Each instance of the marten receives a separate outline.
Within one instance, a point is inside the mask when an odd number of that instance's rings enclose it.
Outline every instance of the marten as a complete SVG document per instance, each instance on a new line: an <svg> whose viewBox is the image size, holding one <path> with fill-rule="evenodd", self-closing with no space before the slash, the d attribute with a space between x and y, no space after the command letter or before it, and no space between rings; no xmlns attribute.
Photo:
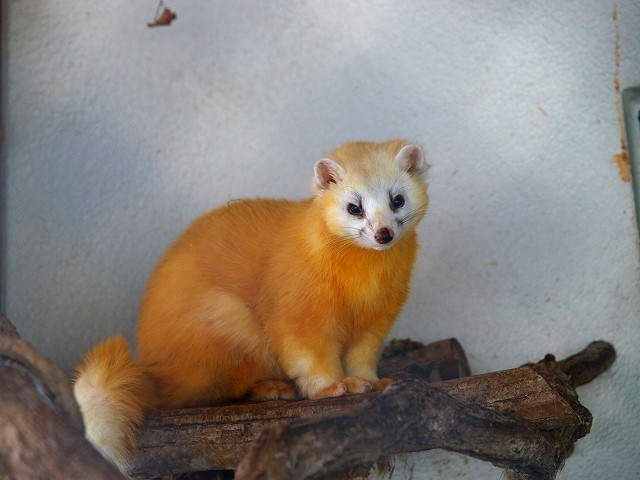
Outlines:
<svg viewBox="0 0 640 480"><path fill-rule="evenodd" d="M315 163L312 182L313 197L305 200L251 199L232 201L198 218L161 257L149 280L142 301L137 328L137 363L133 359L124 337L120 335L94 347L79 365L74 390L85 422L87 438L126 475L131 452L136 448L136 432L147 410L212 405L239 399L319 398L383 389L391 380L378 378L376 368L383 343L407 298L418 244L415 228L427 211L429 200L425 178L428 168L421 147L399 140L383 142L348 142Z"/></svg>

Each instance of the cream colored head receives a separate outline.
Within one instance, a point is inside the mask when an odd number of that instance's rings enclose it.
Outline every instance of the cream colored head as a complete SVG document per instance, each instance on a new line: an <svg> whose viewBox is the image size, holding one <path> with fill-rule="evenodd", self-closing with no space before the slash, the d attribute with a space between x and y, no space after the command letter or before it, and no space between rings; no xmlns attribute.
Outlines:
<svg viewBox="0 0 640 480"><path fill-rule="evenodd" d="M313 188L320 204L324 221L333 235L362 247L377 250L385 250L396 244L404 233L413 229L422 218L428 207L427 185L425 179L428 168L421 148L400 139L381 143L367 142L353 142L345 144L332 152L330 157L318 161L315 166Z"/></svg>

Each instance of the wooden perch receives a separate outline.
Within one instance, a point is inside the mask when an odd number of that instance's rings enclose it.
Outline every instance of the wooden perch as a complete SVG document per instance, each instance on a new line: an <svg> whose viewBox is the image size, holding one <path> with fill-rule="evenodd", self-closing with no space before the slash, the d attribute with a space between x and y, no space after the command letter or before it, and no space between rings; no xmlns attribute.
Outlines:
<svg viewBox="0 0 640 480"><path fill-rule="evenodd" d="M197 471L234 469L253 441L264 428L298 419L317 417L330 414L337 415L350 412L353 407L359 405L373 394L368 394L316 400L275 401L252 403L240 403L217 407L210 407L157 412L147 417L139 435L138 452L132 463L136 466L132 474L143 478ZM408 340L393 340L385 350L379 369L380 376L393 376L406 370L427 380L437 381L469 374L469 367L462 347L454 338L426 345Z"/></svg>
<svg viewBox="0 0 640 480"><path fill-rule="evenodd" d="M592 419L590 412L580 404L574 388L594 379L615 361L614 347L604 342L594 342L581 352L559 362L550 354L540 362L511 370L468 377L469 368L460 344L452 339L425 346L413 341L393 341L380 363L380 375L392 376L396 381L384 392L325 399L236 404L219 407L157 412L147 418L140 434L134 473L141 477L162 477L189 472L236 469L236 480L341 478L352 469L368 468L383 457L397 453L441 448L470 455L506 469L508 479L553 479L577 440L589 432ZM8 319L0 317L0 478L76 478L109 479L122 478L83 438L80 416L64 373L20 338Z"/></svg>
<svg viewBox="0 0 640 480"><path fill-rule="evenodd" d="M43 356L27 343L20 339L14 327L4 316L0 316L0 478L43 478L54 479L87 478L101 480L122 478L116 470L102 458L84 438L81 416L72 394L70 382L62 370Z"/></svg>
<svg viewBox="0 0 640 480"><path fill-rule="evenodd" d="M595 342L580 353L558 364L551 354L535 365L431 385L415 377L404 377L381 394L375 394L347 413L274 425L261 433L239 465L236 474L236 480L335 478L335 475L363 464L373 465L381 455L441 448L466 454L508 469L507 477L522 479L553 479L572 449L574 442L589 432L592 418L588 410L579 404L573 387L592 379L611 365L616 357L612 346L604 342ZM570 383L563 368L571 369L576 383Z"/></svg>
<svg viewBox="0 0 640 480"><path fill-rule="evenodd" d="M604 342L596 342L577 355L557 364L551 355L536 364L515 369L432 384L428 383L429 376L447 376L442 370L442 365L453 365L456 350L461 356L459 372L468 372L464 354L454 339L425 347L412 342L404 354L381 361L380 371L395 376L397 382L384 392L327 399L287 402L279 401L157 413L148 418L141 434L135 473L143 478L192 471L234 469L237 463L236 479L335 478L339 474L362 465L373 465L381 456L439 448L455 451L485 460L507 469L509 478L553 479L576 440L590 432L591 414L578 401L573 387L589 381L609 367L615 358L614 348ZM400 366L422 376L404 375L385 370L389 365ZM430 363L429 355L441 348L440 363ZM569 382L564 368L571 371L576 383Z"/></svg>

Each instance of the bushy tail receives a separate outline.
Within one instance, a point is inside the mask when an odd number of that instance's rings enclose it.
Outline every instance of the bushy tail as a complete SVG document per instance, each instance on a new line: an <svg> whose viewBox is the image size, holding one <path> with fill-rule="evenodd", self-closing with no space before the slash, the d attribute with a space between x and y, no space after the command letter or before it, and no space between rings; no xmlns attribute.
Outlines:
<svg viewBox="0 0 640 480"><path fill-rule="evenodd" d="M86 437L107 459L116 465L124 474L128 474L129 466L128 461L136 447L137 430L143 420L145 412L154 407L155 390L154 383L139 365L134 362L124 337L119 335L97 345L87 353L78 368L74 389L74 394L81 410L85 426Z"/></svg>

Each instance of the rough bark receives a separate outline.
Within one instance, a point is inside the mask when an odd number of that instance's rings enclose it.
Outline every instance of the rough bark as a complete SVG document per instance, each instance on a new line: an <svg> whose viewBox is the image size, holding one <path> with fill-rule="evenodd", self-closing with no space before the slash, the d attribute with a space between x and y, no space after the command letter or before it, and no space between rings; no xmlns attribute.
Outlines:
<svg viewBox="0 0 640 480"><path fill-rule="evenodd" d="M382 394L374 393L329 399L243 404L157 413L149 417L141 434L136 473L142 477L199 470L234 469L239 461L237 478L329 478L362 465L372 465L381 456L397 453L442 448L464 453L508 469L512 478L553 478L577 439L587 434L591 424L591 414L577 400L573 387L592 379L611 365L616 355L611 346L597 341L579 354L557 364L551 355L534 365L428 385L428 381L448 377L443 371L469 373L464 353L454 339L427 346L411 341L393 341L381 362L380 373L395 376L397 382ZM570 384L563 368L570 369L577 383ZM581 364L591 372L585 376Z"/></svg>
<svg viewBox="0 0 640 480"><path fill-rule="evenodd" d="M574 388L594 379L615 361L615 349L605 342L593 342L583 351L557 363L552 354L537 363L510 370L468 377L469 367L459 342L452 339L425 346L408 340L391 342L380 363L380 375L394 377L394 384L383 392L326 399L236 404L218 407L157 412L149 416L140 434L135 473L142 477L166 477L188 472L236 469L236 479L303 479L342 478L346 472L369 467L388 455L439 448L460 452L505 468L510 479L553 479L577 440L590 432L592 416L579 402ZM83 438L81 418L65 373L21 339L7 318L0 318L0 478L122 478ZM227 472L218 478L231 478Z"/></svg>
<svg viewBox="0 0 640 480"><path fill-rule="evenodd" d="M101 480L123 478L93 448L84 438L81 416L72 394L70 383L62 370L44 357L20 338L12 324L4 317L0 317L0 478L23 479L45 478L54 479L89 478Z"/></svg>
<svg viewBox="0 0 640 480"><path fill-rule="evenodd" d="M252 442L264 428L298 419L346 414L373 394L315 400L277 401L233 404L224 406L155 412L146 418L144 427L140 431L138 452L132 463L136 466L134 474L143 478L194 471L234 469ZM379 376L393 376L407 371L428 381L437 381L469 374L469 368L462 346L454 339L447 339L427 345L409 340L393 340L385 349L379 368Z"/></svg>
<svg viewBox="0 0 640 480"><path fill-rule="evenodd" d="M440 448L466 454L492 463L507 470L507 476L514 479L553 479L572 449L575 442L589 432L592 418L588 410L577 402L577 396L562 367L574 369L573 378L579 379L576 384L590 380L610 366L615 358L615 350L605 342L595 342L579 354L557 364L551 355L535 365L431 385L414 377L405 377L381 394L373 396L347 413L274 425L261 433L239 465L236 474L236 480L297 479L329 478L362 464L371 465L382 455ZM584 374L581 365L590 372Z"/></svg>

